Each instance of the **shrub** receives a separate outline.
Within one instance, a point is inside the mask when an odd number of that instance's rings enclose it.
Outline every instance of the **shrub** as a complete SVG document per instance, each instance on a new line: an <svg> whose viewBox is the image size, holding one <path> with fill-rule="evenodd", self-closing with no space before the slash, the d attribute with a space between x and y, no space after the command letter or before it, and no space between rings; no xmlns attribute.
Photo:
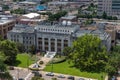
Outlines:
<svg viewBox="0 0 120 80"><path fill-rule="evenodd" d="M57 78L52 78L52 80L57 80Z"/></svg>
<svg viewBox="0 0 120 80"><path fill-rule="evenodd" d="M40 61L39 64L41 64L41 65L45 63L42 61Z"/></svg>
<svg viewBox="0 0 120 80"><path fill-rule="evenodd" d="M31 70L35 71L39 71L39 68L28 68Z"/></svg>
<svg viewBox="0 0 120 80"><path fill-rule="evenodd" d="M63 58L57 58L51 61L50 63L56 64L54 63L60 63L66 61L66 57L61 57Z"/></svg>

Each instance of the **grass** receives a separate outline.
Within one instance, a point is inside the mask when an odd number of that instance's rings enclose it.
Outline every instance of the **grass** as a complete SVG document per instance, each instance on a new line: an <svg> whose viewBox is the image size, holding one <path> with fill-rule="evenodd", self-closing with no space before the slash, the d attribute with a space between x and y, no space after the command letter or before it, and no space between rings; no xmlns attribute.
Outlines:
<svg viewBox="0 0 120 80"><path fill-rule="evenodd" d="M53 72L65 74L68 74L82 77L91 78L95 79L102 80L101 77L101 76L105 76L107 74L103 73L97 73L85 72L81 72L78 68L77 70L74 66L73 68L71 64L67 64L69 63L66 61L61 63L55 64L53 64ZM51 65L47 65L45 69L43 70L47 71L51 71L51 67L52 69Z"/></svg>
<svg viewBox="0 0 120 80"><path fill-rule="evenodd" d="M35 62L36 61L31 58L30 60L30 56L27 54L18 54L16 59L16 63L14 65L18 67L21 67L26 68L31 64Z"/></svg>

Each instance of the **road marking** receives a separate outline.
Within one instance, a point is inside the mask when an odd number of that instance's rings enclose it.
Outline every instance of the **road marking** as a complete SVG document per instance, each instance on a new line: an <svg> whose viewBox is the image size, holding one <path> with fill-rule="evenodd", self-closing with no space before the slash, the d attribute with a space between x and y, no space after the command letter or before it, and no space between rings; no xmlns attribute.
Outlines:
<svg viewBox="0 0 120 80"><path fill-rule="evenodd" d="M25 80L28 80L26 79L30 77L29 76L33 73L30 72L25 78Z"/></svg>

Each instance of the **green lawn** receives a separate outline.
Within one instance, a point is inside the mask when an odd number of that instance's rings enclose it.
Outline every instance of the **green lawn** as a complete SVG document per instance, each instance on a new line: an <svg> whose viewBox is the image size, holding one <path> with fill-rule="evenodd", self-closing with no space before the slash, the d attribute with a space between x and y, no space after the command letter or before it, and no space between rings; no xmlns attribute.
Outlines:
<svg viewBox="0 0 120 80"><path fill-rule="evenodd" d="M94 78L95 79L102 80L101 77L103 75L105 75L105 73L95 73L85 72L81 72L80 70L73 67L71 67L70 63L69 65L67 61L64 62L56 64L53 64L53 72L60 73L73 75L78 76L89 78ZM45 69L45 71L51 71L51 67L52 69L51 65L47 65Z"/></svg>
<svg viewBox="0 0 120 80"><path fill-rule="evenodd" d="M15 66L27 68L29 65L35 62L36 61L32 60L28 54L18 54L16 59L16 63L14 64Z"/></svg>

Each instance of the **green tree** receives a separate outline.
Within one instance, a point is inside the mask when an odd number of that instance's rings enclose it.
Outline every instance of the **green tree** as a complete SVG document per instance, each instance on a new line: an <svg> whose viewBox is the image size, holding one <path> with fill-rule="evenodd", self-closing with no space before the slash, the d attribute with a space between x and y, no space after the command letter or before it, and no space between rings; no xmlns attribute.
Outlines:
<svg viewBox="0 0 120 80"><path fill-rule="evenodd" d="M17 48L20 53L23 53L25 50L25 46L21 43L16 43Z"/></svg>
<svg viewBox="0 0 120 80"><path fill-rule="evenodd" d="M0 51L4 53L6 57L6 58L5 62L9 64L13 64L16 60L16 56L18 52L16 45L14 42L6 40L2 41L0 43Z"/></svg>
<svg viewBox="0 0 120 80"><path fill-rule="evenodd" d="M120 66L120 60L119 62L120 56L119 52L120 54L120 46L116 45L118 46L114 46L113 49L109 55L108 62L106 68L106 72L111 76L112 76L117 73Z"/></svg>
<svg viewBox="0 0 120 80"><path fill-rule="evenodd" d="M32 54L36 54L35 51L36 51L35 46L36 45L32 45L31 47L30 45L29 52Z"/></svg>
<svg viewBox="0 0 120 80"><path fill-rule="evenodd" d="M34 76L34 78L33 76L31 80L44 80L44 79L38 76Z"/></svg>
<svg viewBox="0 0 120 80"><path fill-rule="evenodd" d="M11 13L20 14L25 14L26 13L25 9L23 9L19 8L15 10L11 10Z"/></svg>
<svg viewBox="0 0 120 80"><path fill-rule="evenodd" d="M2 5L3 10L9 10L9 6L7 5Z"/></svg>
<svg viewBox="0 0 120 80"><path fill-rule="evenodd" d="M53 78L50 80L57 80L57 78Z"/></svg>
<svg viewBox="0 0 120 80"><path fill-rule="evenodd" d="M3 36L0 36L0 41L1 41L5 40L1 37Z"/></svg>
<svg viewBox="0 0 120 80"><path fill-rule="evenodd" d="M6 57L4 53L2 52L0 52L0 61L5 61L6 59Z"/></svg>
<svg viewBox="0 0 120 80"><path fill-rule="evenodd" d="M111 18L114 20L118 20L119 19L115 16Z"/></svg>
<svg viewBox="0 0 120 80"><path fill-rule="evenodd" d="M68 13L65 11L59 11L58 13L49 15L49 16L48 20L51 21L55 21L60 19L58 18L62 18L61 17L66 15Z"/></svg>
<svg viewBox="0 0 120 80"><path fill-rule="evenodd" d="M3 63L4 62L0 60L0 80L13 80L11 76L7 71L6 65Z"/></svg>
<svg viewBox="0 0 120 80"><path fill-rule="evenodd" d="M73 51L70 55L70 60L75 64L73 65L81 70L86 71L95 71L93 72L97 71L95 72L99 71L103 71L107 63L107 60L108 58L105 46L102 45L101 41L97 36L89 35L86 34L86 35L80 37L75 41L73 43Z"/></svg>
<svg viewBox="0 0 120 80"><path fill-rule="evenodd" d="M102 18L107 19L107 15L105 11L104 11L102 15Z"/></svg>
<svg viewBox="0 0 120 80"><path fill-rule="evenodd" d="M4 62L0 60L0 73L5 72L7 69L4 63L2 63Z"/></svg>
<svg viewBox="0 0 120 80"><path fill-rule="evenodd" d="M65 47L63 50L63 55L67 56L72 52L72 48L70 47Z"/></svg>

